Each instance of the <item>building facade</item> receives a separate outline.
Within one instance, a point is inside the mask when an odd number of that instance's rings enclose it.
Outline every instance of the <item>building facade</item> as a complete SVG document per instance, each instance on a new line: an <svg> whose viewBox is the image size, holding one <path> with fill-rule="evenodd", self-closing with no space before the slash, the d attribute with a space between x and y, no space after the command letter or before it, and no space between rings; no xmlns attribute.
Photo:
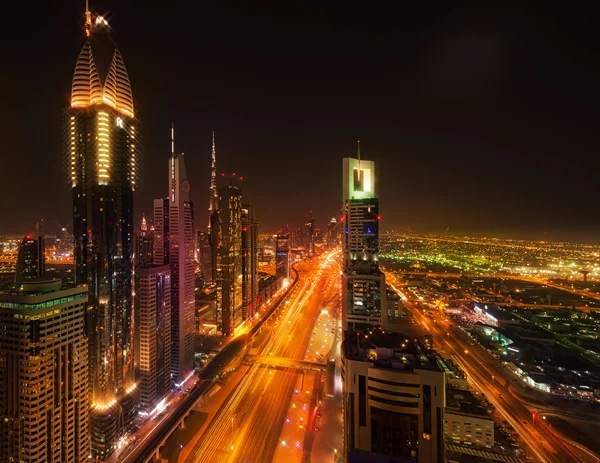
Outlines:
<svg viewBox="0 0 600 463"><path fill-rule="evenodd" d="M342 376L344 384L344 441L346 461L370 461L374 454L386 457L393 461L416 461L422 463L444 463L444 433L445 373L438 368L434 359L426 355L423 345L398 333L385 334L378 330L368 340L354 333L346 335L342 365Z"/></svg>
<svg viewBox="0 0 600 463"><path fill-rule="evenodd" d="M173 150L169 162L169 262L171 270L171 287L172 291L171 304L171 373L176 384L184 380L194 370L195 283L194 260L194 241L193 204L189 199L190 185L187 179L183 154L175 154L173 141ZM174 136L172 131L172 141Z"/></svg>
<svg viewBox="0 0 600 463"><path fill-rule="evenodd" d="M153 209L155 214L153 216L154 224L153 257L153 265L164 265L169 264L170 260L169 227L169 199L165 198L154 199Z"/></svg>
<svg viewBox="0 0 600 463"><path fill-rule="evenodd" d="M378 201L376 197L375 166L374 162L346 157L343 161L343 186L345 237L344 245L345 261L342 283L342 320L344 330L354 330L369 326L385 325L387 320L385 275L380 271L378 259L379 245L379 218Z"/></svg>
<svg viewBox="0 0 600 463"><path fill-rule="evenodd" d="M44 240L39 231L39 223L36 227L36 232L32 235L25 235L19 247L18 255L15 272L15 286L17 290L26 279L37 278L44 276L45 272L45 251Z"/></svg>
<svg viewBox="0 0 600 463"><path fill-rule="evenodd" d="M171 286L170 265L161 266L136 267L136 324L137 328L136 345L136 361L138 368L138 407L142 413L149 413L171 389Z"/></svg>
<svg viewBox="0 0 600 463"><path fill-rule="evenodd" d="M257 268L258 264L258 224L255 219L254 212L254 208L249 204L243 204L241 212L242 240L242 319L245 320L252 317L255 313L258 296L258 272Z"/></svg>
<svg viewBox="0 0 600 463"><path fill-rule="evenodd" d="M71 103L66 113L67 125L67 150L73 199L74 275L77 284L87 284L89 289L88 307L85 313L85 323L89 346L89 366L91 398L91 430L92 456L104 459L113 451L118 438L132 423L135 406L134 400L133 303L133 199L140 157L138 146L138 123L135 118L132 92L124 61L116 46L103 83L94 59L92 44L96 39L95 28L104 27L103 21L93 21L91 12L86 11L85 28L87 38L76 63L71 92Z"/></svg>
<svg viewBox="0 0 600 463"><path fill-rule="evenodd" d="M144 214L139 230L136 233L134 260L135 266L143 266L152 265L154 261L154 227L148 225Z"/></svg>
<svg viewBox="0 0 600 463"><path fill-rule="evenodd" d="M218 228L216 237L217 243L217 260L216 264L217 276L217 309L221 316L221 329L223 336L230 336L234 334L235 327L242 322L242 229L241 221L242 193L237 181L231 180L219 189L219 197Z"/></svg>
<svg viewBox="0 0 600 463"><path fill-rule="evenodd" d="M210 283L213 281L212 262L212 248L210 240L210 234L203 232L197 231L196 235L198 263L198 273L204 284Z"/></svg>
<svg viewBox="0 0 600 463"><path fill-rule="evenodd" d="M289 280L290 276L290 234L282 232L276 235L275 251L276 255L276 277L285 280Z"/></svg>
<svg viewBox="0 0 600 463"><path fill-rule="evenodd" d="M83 285L64 289L60 280L24 280L19 290L0 294L0 461L29 463L46 462L82 463L88 460L90 449L89 431L88 346L84 323L88 298L87 287Z"/></svg>

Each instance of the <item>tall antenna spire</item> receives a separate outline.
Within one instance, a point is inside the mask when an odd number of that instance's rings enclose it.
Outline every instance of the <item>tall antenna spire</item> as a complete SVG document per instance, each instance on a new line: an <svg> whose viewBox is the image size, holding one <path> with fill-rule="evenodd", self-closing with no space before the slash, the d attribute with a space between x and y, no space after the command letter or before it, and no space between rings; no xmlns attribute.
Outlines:
<svg viewBox="0 0 600 463"><path fill-rule="evenodd" d="M172 157L175 157L175 153L174 136L174 123L172 123L171 134L171 151Z"/></svg>
<svg viewBox="0 0 600 463"><path fill-rule="evenodd" d="M212 151L211 174L209 194L209 215L208 232L211 233L211 215L219 209L218 201L217 184L216 156L215 133L213 130L212 135Z"/></svg>
<svg viewBox="0 0 600 463"><path fill-rule="evenodd" d="M211 189L214 189L216 193L216 175L217 177L216 168L216 156L215 137L215 133L213 130L212 135L212 154L211 175Z"/></svg>
<svg viewBox="0 0 600 463"><path fill-rule="evenodd" d="M86 0L85 19L85 28L86 36L90 38L92 26L91 13L89 9L89 0Z"/></svg>
<svg viewBox="0 0 600 463"><path fill-rule="evenodd" d="M357 144L358 163L358 172L357 170L358 178L358 179L360 183L361 175L361 171L360 164L361 160L360 149L360 142L358 139Z"/></svg>

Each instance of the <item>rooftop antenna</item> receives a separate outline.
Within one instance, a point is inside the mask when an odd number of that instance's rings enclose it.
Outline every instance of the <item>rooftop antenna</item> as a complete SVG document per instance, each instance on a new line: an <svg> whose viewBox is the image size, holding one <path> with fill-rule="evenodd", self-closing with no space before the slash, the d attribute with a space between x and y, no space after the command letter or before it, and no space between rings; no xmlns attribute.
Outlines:
<svg viewBox="0 0 600 463"><path fill-rule="evenodd" d="M361 177L361 172L360 163L361 159L360 150L360 142L358 139L357 143L358 159L358 179L360 183Z"/></svg>
<svg viewBox="0 0 600 463"><path fill-rule="evenodd" d="M92 26L91 13L89 9L89 0L86 0L85 19L85 28L86 36L90 38Z"/></svg>
<svg viewBox="0 0 600 463"><path fill-rule="evenodd" d="M175 153L174 136L174 123L172 123L171 134L171 149L172 157L175 157Z"/></svg>

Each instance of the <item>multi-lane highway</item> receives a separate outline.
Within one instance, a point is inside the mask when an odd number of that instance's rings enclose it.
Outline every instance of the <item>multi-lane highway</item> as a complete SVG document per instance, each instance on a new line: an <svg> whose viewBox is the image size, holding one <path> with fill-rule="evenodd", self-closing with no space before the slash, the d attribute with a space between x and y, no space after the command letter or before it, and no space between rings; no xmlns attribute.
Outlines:
<svg viewBox="0 0 600 463"><path fill-rule="evenodd" d="M223 462L272 461L280 441L280 436L299 375L294 368L270 368L253 364L240 382L205 428L203 434L187 457L186 462ZM335 260L336 253L332 252L296 265L299 274L298 284L278 311L266 323L266 327L272 329L272 333L264 346L259 349L258 355L280 357L300 360L304 359L317 317L327 302L333 299L338 289L340 267Z"/></svg>
<svg viewBox="0 0 600 463"><path fill-rule="evenodd" d="M405 298L404 302L413 315L416 321L422 324L432 336L436 347L451 356L463 368L471 385L482 392L500 414L514 429L527 447L527 451L539 461L545 463L592 462L600 462L591 452L574 447L570 443L555 432L550 432L546 426L540 426L539 421L529 408L517 397L513 395L502 380L504 372L497 365L497 361L483 349L472 343L462 334L458 328L452 328L446 323L435 321L425 316L413 303L409 292L405 291L400 293ZM389 281L398 286L398 280L390 274Z"/></svg>

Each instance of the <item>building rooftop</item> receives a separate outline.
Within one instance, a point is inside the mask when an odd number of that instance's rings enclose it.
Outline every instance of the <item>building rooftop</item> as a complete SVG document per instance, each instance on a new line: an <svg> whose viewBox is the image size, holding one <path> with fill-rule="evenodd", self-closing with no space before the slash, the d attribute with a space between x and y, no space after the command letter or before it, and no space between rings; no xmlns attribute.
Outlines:
<svg viewBox="0 0 600 463"><path fill-rule="evenodd" d="M475 397L471 392L464 390L446 389L446 410L455 413L490 418L486 410Z"/></svg>
<svg viewBox="0 0 600 463"><path fill-rule="evenodd" d="M20 288L7 291L0 291L0 308L20 310L28 311L41 309L45 310L58 305L81 299L87 300L87 285L63 285L62 280L57 279L41 278L25 280Z"/></svg>
<svg viewBox="0 0 600 463"><path fill-rule="evenodd" d="M416 369L441 370L433 355L428 354L421 338L413 338L404 334L385 331L381 329L347 332L344 341L345 358L350 360L370 362L376 367L410 371Z"/></svg>

